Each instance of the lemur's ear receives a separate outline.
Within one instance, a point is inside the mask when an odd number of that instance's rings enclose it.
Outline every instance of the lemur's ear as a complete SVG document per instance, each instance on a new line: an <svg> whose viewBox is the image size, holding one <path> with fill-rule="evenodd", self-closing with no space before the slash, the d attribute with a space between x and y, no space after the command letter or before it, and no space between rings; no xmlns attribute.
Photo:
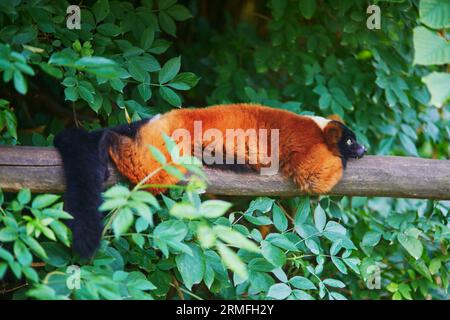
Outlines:
<svg viewBox="0 0 450 320"><path fill-rule="evenodd" d="M323 132L324 132L325 139L328 145L332 147L336 145L340 140L342 136L342 125L336 122L329 122L325 127Z"/></svg>
<svg viewBox="0 0 450 320"><path fill-rule="evenodd" d="M344 122L340 116L336 114L335 114L328 116L328 119L335 121L337 121L341 123L345 123Z"/></svg>

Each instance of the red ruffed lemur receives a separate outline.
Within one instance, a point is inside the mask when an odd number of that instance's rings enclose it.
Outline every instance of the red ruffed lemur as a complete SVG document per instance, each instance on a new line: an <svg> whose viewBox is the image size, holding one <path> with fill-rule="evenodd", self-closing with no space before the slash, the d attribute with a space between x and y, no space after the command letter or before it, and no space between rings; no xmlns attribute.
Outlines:
<svg viewBox="0 0 450 320"><path fill-rule="evenodd" d="M194 129L194 121L201 121L203 130L214 129L221 133L224 138L215 140L215 150L225 150L228 129L243 130L278 129L279 138L278 155L280 172L294 181L302 191L312 194L323 194L331 190L342 177L348 158L361 158L367 149L356 141L355 134L340 121L312 116L303 116L287 111L254 104L227 104L198 109L177 109L156 117L113 128L102 129L91 132L76 128L65 130L56 136L54 143L62 157L67 188L65 195L65 208L74 218L69 224L73 234L73 249L84 258L92 256L99 244L102 232L102 216L98 209L102 201L101 195L103 183L108 179L108 163L110 157L120 173L134 183L139 182L160 166L147 147L152 145L164 153L167 159L171 157L166 148L162 132L170 136L178 129L184 129L191 133ZM179 182L177 178L161 170L147 183L158 184L175 184ZM260 162L247 164L258 172L264 167ZM246 144L245 159L255 150ZM165 191L161 189L148 189L154 194ZM206 139L202 142L204 147L212 142Z"/></svg>

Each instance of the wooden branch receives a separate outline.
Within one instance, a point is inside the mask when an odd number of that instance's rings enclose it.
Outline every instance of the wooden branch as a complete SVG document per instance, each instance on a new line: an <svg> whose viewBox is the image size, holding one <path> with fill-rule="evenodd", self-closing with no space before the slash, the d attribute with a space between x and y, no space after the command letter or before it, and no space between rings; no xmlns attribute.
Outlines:
<svg viewBox="0 0 450 320"><path fill-rule="evenodd" d="M377 196L407 198L445 199L450 199L450 160L439 160L405 157L389 157L367 156L362 159L349 161L347 169L342 180L332 191L329 195L366 196ZM30 188L32 192L45 192L62 193L64 189L64 181L61 161L58 152L53 148L23 147L0 147L0 188L4 191L15 192L25 187ZM222 195L245 196L265 195L274 196L291 196L301 194L292 182L280 176L262 176L255 173L235 173L230 171L216 170L205 168L205 172L209 180L208 193ZM121 180L120 176L111 165L111 177L105 185L111 185Z"/></svg>

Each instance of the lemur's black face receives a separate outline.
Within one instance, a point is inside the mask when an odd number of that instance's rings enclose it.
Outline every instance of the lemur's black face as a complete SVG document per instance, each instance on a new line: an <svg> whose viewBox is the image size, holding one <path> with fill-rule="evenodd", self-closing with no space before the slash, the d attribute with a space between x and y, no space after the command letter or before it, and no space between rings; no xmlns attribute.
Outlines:
<svg viewBox="0 0 450 320"><path fill-rule="evenodd" d="M350 158L362 158L367 150L365 147L357 142L355 134L348 128L345 125L341 124L342 126L343 133L338 145L339 150L343 158L347 159Z"/></svg>

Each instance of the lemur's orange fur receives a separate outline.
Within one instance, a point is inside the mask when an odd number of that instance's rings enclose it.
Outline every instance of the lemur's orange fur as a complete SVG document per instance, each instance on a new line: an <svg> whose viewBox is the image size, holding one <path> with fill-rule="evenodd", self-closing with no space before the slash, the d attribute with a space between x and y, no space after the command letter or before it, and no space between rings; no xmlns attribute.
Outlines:
<svg viewBox="0 0 450 320"><path fill-rule="evenodd" d="M336 144L340 138L341 132L335 122L329 122L323 129L311 118L302 116L283 110L252 104L231 104L214 106L202 109L179 109L168 112L157 119L153 119L140 128L135 139L121 136L118 144L110 149L110 154L119 171L133 182L137 183L161 166L153 157L147 146L152 144L165 154L166 158L170 161L170 156L166 150L162 132L170 136L175 129L182 128L189 130L194 137L193 130L194 121L202 121L202 131L212 128L220 130L225 138L221 141L214 142L224 145L226 138L225 129L269 129L279 129L279 148L280 170L285 176L292 178L302 191L318 194L327 192L342 178L343 166ZM152 177L147 183L156 184L176 184L178 179L162 170ZM161 192L161 189L149 189L154 193ZM255 168L260 170L260 165L256 164ZM204 141L205 146L211 141Z"/></svg>

